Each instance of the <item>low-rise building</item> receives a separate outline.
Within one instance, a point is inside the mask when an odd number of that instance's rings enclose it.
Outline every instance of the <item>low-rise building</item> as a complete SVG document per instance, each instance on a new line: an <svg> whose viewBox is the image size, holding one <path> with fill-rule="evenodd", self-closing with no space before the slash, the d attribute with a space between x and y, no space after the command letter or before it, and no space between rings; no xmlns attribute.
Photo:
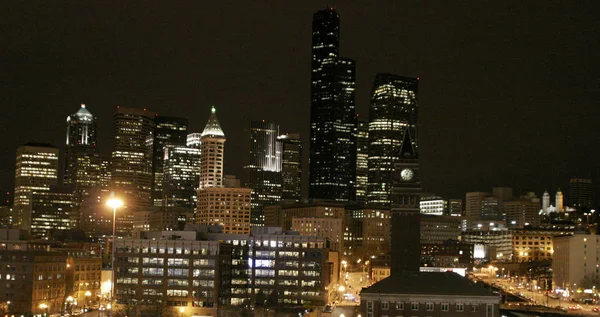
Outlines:
<svg viewBox="0 0 600 317"><path fill-rule="evenodd" d="M454 216L445 216L421 215L420 230L420 244L433 244L442 243L448 240L458 240L460 237L462 229L463 218Z"/></svg>
<svg viewBox="0 0 600 317"><path fill-rule="evenodd" d="M421 244L421 266L432 267L461 268L472 269L474 262L474 245L454 240L449 240L439 244Z"/></svg>
<svg viewBox="0 0 600 317"><path fill-rule="evenodd" d="M572 235L574 233L574 229L557 228L558 229L544 228L526 228L524 229L517 229L511 230L512 234L513 258L515 262L525 262L548 261L552 260L554 251L553 248L553 237L556 236Z"/></svg>
<svg viewBox="0 0 600 317"><path fill-rule="evenodd" d="M461 241L474 245L474 257L475 261L485 259L489 261L502 261L504 262L511 261L513 257L512 238L512 232L508 230L503 229L499 230L467 230L461 234Z"/></svg>
<svg viewBox="0 0 600 317"><path fill-rule="evenodd" d="M453 272L402 272L391 276L361 291L360 311L362 316L371 317L398 316L459 316L494 317L500 316L499 306L501 298L497 295L477 284Z"/></svg>

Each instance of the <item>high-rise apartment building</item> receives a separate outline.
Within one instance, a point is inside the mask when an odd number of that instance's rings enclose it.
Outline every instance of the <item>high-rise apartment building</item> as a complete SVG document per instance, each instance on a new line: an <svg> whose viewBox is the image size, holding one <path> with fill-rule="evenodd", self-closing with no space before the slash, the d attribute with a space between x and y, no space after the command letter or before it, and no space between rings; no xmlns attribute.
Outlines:
<svg viewBox="0 0 600 317"><path fill-rule="evenodd" d="M97 150L97 118L91 114L83 103L80 109L75 113L67 117L67 128L65 148L65 165L64 184L74 186L78 200L83 201L89 196L92 188L100 186L100 175L102 160Z"/></svg>
<svg viewBox="0 0 600 317"><path fill-rule="evenodd" d="M368 204L390 205L392 189L394 182L394 164L402 159L400 149L404 146L404 142L411 142L410 147L417 151L418 147L417 141L417 117L418 113L417 101L418 79L388 74L378 74L375 79L372 93L369 116L368 175L367 200Z"/></svg>
<svg viewBox="0 0 600 317"><path fill-rule="evenodd" d="M353 198L354 185L355 155L356 148L354 136L355 124L355 61L348 59L339 58L339 34L340 30L339 15L332 7L314 13L312 25L311 104L309 184L309 199L347 201Z"/></svg>
<svg viewBox="0 0 600 317"><path fill-rule="evenodd" d="M264 206L276 203L281 200L282 192L282 144L278 141L279 129L278 124L262 120L260 121L251 121L249 132L250 136L249 141L249 159L248 163L244 168L245 175L244 186L252 189L252 202L251 223L254 225L264 225L264 214L263 210Z"/></svg>
<svg viewBox="0 0 600 317"><path fill-rule="evenodd" d="M28 143L17 148L16 157L15 183L13 213L13 225L25 229L29 229L31 222L29 216L31 193L35 192L50 191L50 186L58 184L59 149L51 145L43 143Z"/></svg>
<svg viewBox="0 0 600 317"><path fill-rule="evenodd" d="M356 170L355 193L355 199L357 202L364 203L366 202L366 198L368 182L368 150L369 140L368 123L363 121L358 121L356 132Z"/></svg>
<svg viewBox="0 0 600 317"><path fill-rule="evenodd" d="M282 185L282 195L281 199L286 201L299 202L301 198L302 176L302 142L298 133L293 134L285 134L278 136L278 140L282 145L282 169L281 173Z"/></svg>
<svg viewBox="0 0 600 317"><path fill-rule="evenodd" d="M127 208L143 208L151 205L153 140L154 124L154 113L145 109L139 109L118 107L113 117L113 144L111 172L111 189L118 196L122 198Z"/></svg>
<svg viewBox="0 0 600 317"><path fill-rule="evenodd" d="M162 163L163 167L163 176L162 193L163 201L162 205L166 207L182 207L192 210L196 207L197 197L197 187L199 182L200 162L200 149L191 147L172 145L164 145L164 155Z"/></svg>
<svg viewBox="0 0 600 317"><path fill-rule="evenodd" d="M187 136L188 122L187 118L164 116L157 116L154 119L154 130L153 153L153 162L152 166L153 170L153 190L152 197L154 206L161 206L163 202L162 192L164 161L165 157L164 150L166 145L174 145L185 146L187 142Z"/></svg>
<svg viewBox="0 0 600 317"><path fill-rule="evenodd" d="M592 181L590 178L586 178L574 177L569 180L569 194L568 198L569 206L577 208L591 208L593 203L593 190Z"/></svg>
<svg viewBox="0 0 600 317"><path fill-rule="evenodd" d="M223 168L225 136L216 115L216 109L212 107L209 119L201 136L200 178L197 202L196 219L196 224L217 225L222 226L225 233L250 233L250 228L251 188L231 188L223 186Z"/></svg>

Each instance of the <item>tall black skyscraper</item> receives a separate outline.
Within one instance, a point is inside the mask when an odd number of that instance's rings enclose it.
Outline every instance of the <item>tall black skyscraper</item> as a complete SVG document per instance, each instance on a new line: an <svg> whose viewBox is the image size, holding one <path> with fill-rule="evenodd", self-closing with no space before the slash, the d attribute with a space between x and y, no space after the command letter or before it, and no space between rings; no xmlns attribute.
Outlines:
<svg viewBox="0 0 600 317"><path fill-rule="evenodd" d="M260 225L264 224L264 214L263 210L264 206L279 202L281 200L282 190L281 172L282 164L282 144L277 139L279 135L279 125L264 120L260 121L251 121L249 133L250 137L249 162L244 168L245 172L244 187L252 188L251 205L251 225Z"/></svg>
<svg viewBox="0 0 600 317"><path fill-rule="evenodd" d="M86 199L89 195L92 188L100 186L100 174L102 159L98 153L96 139L97 141L97 118L90 113L83 103L80 109L75 113L67 117L67 127L65 147L65 167L64 184L72 186L76 192L77 200L81 201Z"/></svg>
<svg viewBox="0 0 600 317"><path fill-rule="evenodd" d="M417 149L417 95L418 79L388 74L378 74L375 79L370 107L369 121L368 170L367 202L371 204L389 206L391 201L391 194L393 185L395 165L402 157L401 151L404 147L404 142L410 142L412 148Z"/></svg>
<svg viewBox="0 0 600 317"><path fill-rule="evenodd" d="M278 137L278 139L282 144L282 200L300 202L301 195L302 161L302 141L299 134L285 134Z"/></svg>
<svg viewBox="0 0 600 317"><path fill-rule="evenodd" d="M568 199L570 208L571 207L587 209L585 208L591 208L593 204L593 187L591 178L574 177L569 180L569 192Z"/></svg>
<svg viewBox="0 0 600 317"><path fill-rule="evenodd" d="M163 172L164 168L164 158L165 156L164 149L166 145L172 145L185 146L187 139L188 120L186 118L165 116L156 116L154 119L155 128L154 129L153 156L153 189L152 198L155 206L160 206L163 200L162 197Z"/></svg>
<svg viewBox="0 0 600 317"><path fill-rule="evenodd" d="M311 110L309 192L309 199L346 201L353 198L355 176L356 148L354 135L355 125L355 61L348 59L339 58L339 45L340 21L339 16L333 8L317 11L313 17L312 36Z"/></svg>

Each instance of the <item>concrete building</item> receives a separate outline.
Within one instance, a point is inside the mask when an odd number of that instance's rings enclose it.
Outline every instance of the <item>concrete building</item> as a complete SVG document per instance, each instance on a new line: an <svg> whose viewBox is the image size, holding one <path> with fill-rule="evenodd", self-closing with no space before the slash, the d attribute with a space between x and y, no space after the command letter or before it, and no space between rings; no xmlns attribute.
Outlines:
<svg viewBox="0 0 600 317"><path fill-rule="evenodd" d="M597 266L598 262L598 248L600 245L600 238L594 234L577 234L566 236L557 236L553 238L553 245L554 251L552 264L553 280L553 285L554 289L558 289L567 290L572 293L578 290L593 289L599 285L600 279Z"/></svg>
<svg viewBox="0 0 600 317"><path fill-rule="evenodd" d="M407 317L412 316L460 316L495 317L500 316L499 306L501 298L487 289L453 272L402 272L391 276L361 291L360 312L362 316L372 317L399 316Z"/></svg>
<svg viewBox="0 0 600 317"><path fill-rule="evenodd" d="M536 227L540 225L541 219L539 214L540 208L539 201L535 201L524 199L509 201L503 203L503 209L506 219L506 224L508 228L523 228L527 226Z"/></svg>
<svg viewBox="0 0 600 317"><path fill-rule="evenodd" d="M474 260L474 245L454 240L450 240L437 244L421 244L421 266L424 267L460 268L464 268L470 270L473 268Z"/></svg>
<svg viewBox="0 0 600 317"><path fill-rule="evenodd" d="M303 166L302 161L303 156L302 141L299 133L292 133L278 136L278 140L282 145L282 200L290 202L300 202L302 185L301 183Z"/></svg>
<svg viewBox="0 0 600 317"><path fill-rule="evenodd" d="M48 239L52 236L53 231L68 230L76 228L79 219L78 210L78 197L73 190L66 188L53 187L48 191L34 192L30 194L30 209L28 218L31 220L30 233L33 238Z"/></svg>
<svg viewBox="0 0 600 317"><path fill-rule="evenodd" d="M13 226L25 229L29 229L31 225L31 220L29 216L31 193L34 192L49 191L51 185L58 185L59 149L51 145L43 143L28 143L17 148L16 157L15 182L13 214Z"/></svg>
<svg viewBox="0 0 600 317"><path fill-rule="evenodd" d="M569 206L577 208L591 208L594 202L593 191L593 186L591 178L578 177L574 177L569 180L569 194L568 198Z"/></svg>
<svg viewBox="0 0 600 317"><path fill-rule="evenodd" d="M201 154L200 149L192 147L172 145L169 144L164 146L163 153L163 158L161 162L162 187L162 205L168 208L173 207L179 207L186 208L191 211L195 209L197 201L197 187L199 183L200 163ZM155 191L159 189L155 186Z"/></svg>
<svg viewBox="0 0 600 317"><path fill-rule="evenodd" d="M474 256L475 262L484 259L490 261L501 261L503 262L512 261L513 257L512 236L512 232L505 229L503 230L467 230L461 234L461 240L466 243L474 245Z"/></svg>
<svg viewBox="0 0 600 317"><path fill-rule="evenodd" d="M453 216L464 216L463 202L462 199L449 199L448 204L448 215Z"/></svg>

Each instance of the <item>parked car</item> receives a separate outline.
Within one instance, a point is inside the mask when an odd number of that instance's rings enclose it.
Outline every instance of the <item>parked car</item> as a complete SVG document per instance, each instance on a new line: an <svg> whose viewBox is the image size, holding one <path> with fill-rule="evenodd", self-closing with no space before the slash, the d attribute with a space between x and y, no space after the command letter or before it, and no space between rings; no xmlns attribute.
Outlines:
<svg viewBox="0 0 600 317"><path fill-rule="evenodd" d="M571 310L580 310L583 308L579 305L575 305L573 306L569 306L568 309Z"/></svg>

